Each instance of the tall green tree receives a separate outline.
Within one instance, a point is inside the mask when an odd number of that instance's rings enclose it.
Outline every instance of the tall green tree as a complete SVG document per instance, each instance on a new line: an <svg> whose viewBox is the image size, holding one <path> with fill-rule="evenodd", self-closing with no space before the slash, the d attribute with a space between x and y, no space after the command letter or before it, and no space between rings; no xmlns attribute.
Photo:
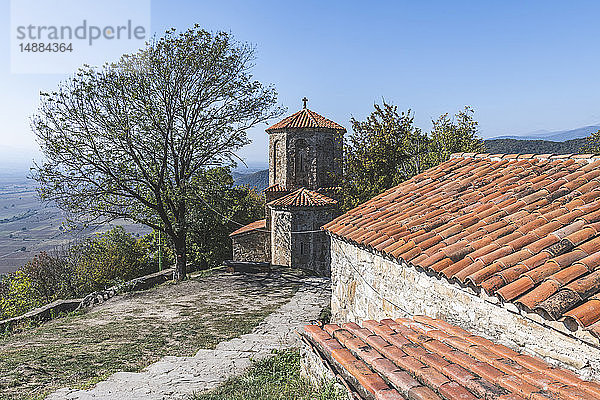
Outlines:
<svg viewBox="0 0 600 400"><path fill-rule="evenodd" d="M188 254L195 265L201 268L217 265L231 256L232 246L229 234L243 225L264 218L265 205L264 196L258 193L254 189L244 186L235 186L229 168L217 167L206 171L198 185L201 189L195 202L196 205L191 212L190 217L191 222L188 246Z"/></svg>
<svg viewBox="0 0 600 400"><path fill-rule="evenodd" d="M446 160L455 152L483 152L483 142L477 135L478 124L473 117L473 109L466 107L451 118L448 114L444 114L434 121L432 131L428 134L414 126L414 117L410 110L398 113L397 107L385 102L381 105L374 104L374 110L365 121L351 120L352 132L345 138L344 151L342 189L342 208L346 211L417 174Z"/></svg>
<svg viewBox="0 0 600 400"><path fill-rule="evenodd" d="M84 67L52 92L41 94L41 104L33 119L32 126L44 155L44 162L33 167L33 176L39 182L41 199L53 201L80 221L98 223L120 218L129 219L165 233L173 244L176 255L176 280L186 277L186 247L194 198L199 190L197 183L209 167L234 165L236 150L248 143L247 130L259 123L280 115L282 110L276 106L276 90L253 79L251 74L254 58L254 47L237 41L227 32L210 33L196 26L182 33L170 30L162 37L151 42L136 53L123 56L118 62L98 68Z"/></svg>
<svg viewBox="0 0 600 400"><path fill-rule="evenodd" d="M345 139L344 147L342 199L342 208L347 210L367 200L376 195L386 188L392 187L407 179L424 168L422 156L426 154L428 144L426 134L414 126L414 118L410 110L406 112L399 113L396 106L383 102L382 106L375 104L375 109L364 122L351 118L352 131Z"/></svg>
<svg viewBox="0 0 600 400"><path fill-rule="evenodd" d="M580 153L585 154L600 154L600 130L593 133L588 136L584 145L580 148Z"/></svg>
<svg viewBox="0 0 600 400"><path fill-rule="evenodd" d="M451 153L464 152L474 152L476 153L484 151L484 144L482 139L478 137L478 122L474 120L474 110L467 105L463 110L459 111L452 119L447 112L442 115L436 120L432 122L433 126L429 136L429 167L436 165L449 159Z"/></svg>

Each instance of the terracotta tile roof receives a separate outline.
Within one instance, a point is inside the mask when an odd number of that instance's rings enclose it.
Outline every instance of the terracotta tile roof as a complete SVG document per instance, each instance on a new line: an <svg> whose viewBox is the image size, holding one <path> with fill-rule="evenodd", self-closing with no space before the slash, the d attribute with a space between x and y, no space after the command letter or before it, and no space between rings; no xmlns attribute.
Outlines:
<svg viewBox="0 0 600 400"><path fill-rule="evenodd" d="M413 264L440 276L499 297L502 301L514 303L527 312L533 311L550 320L562 320L569 329L583 327L600 337L600 159L590 155L514 155L456 154L448 161L388 190L324 226L330 233L370 249Z"/></svg>
<svg viewBox="0 0 600 400"><path fill-rule="evenodd" d="M423 316L416 316L410 319L386 319L379 322L373 320L363 321L362 327L355 323L346 323L341 326L333 324L325 325L323 329L315 325L307 325L301 334L337 371L357 391L359 386L370 394L371 398L385 400L415 399L438 400L466 400L485 399L508 400L543 399L566 400L591 400L600 398L600 384L583 380L571 371L553 367L536 357L520 353L443 321Z"/></svg>
<svg viewBox="0 0 600 400"><path fill-rule="evenodd" d="M284 187L277 183L278 184L271 185L267 187L264 191L267 192L279 192L286 191L286 189Z"/></svg>
<svg viewBox="0 0 600 400"><path fill-rule="evenodd" d="M258 230L266 229L266 221L265 219L261 219L244 226L240 228L233 232L229 235L230 237L249 232L253 231Z"/></svg>
<svg viewBox="0 0 600 400"><path fill-rule="evenodd" d="M331 186L327 187L321 187L317 189L317 191L322 193L325 192L337 192L341 190L342 188L339 186Z"/></svg>
<svg viewBox="0 0 600 400"><path fill-rule="evenodd" d="M268 203L268 205L278 207L319 207L336 205L337 201L315 191L304 188L300 188L288 194Z"/></svg>
<svg viewBox="0 0 600 400"><path fill-rule="evenodd" d="M309 128L331 130L346 132L346 129L342 126L330 120L307 108L305 108L285 118L279 122L266 129L267 132L280 131L278 130L300 129Z"/></svg>

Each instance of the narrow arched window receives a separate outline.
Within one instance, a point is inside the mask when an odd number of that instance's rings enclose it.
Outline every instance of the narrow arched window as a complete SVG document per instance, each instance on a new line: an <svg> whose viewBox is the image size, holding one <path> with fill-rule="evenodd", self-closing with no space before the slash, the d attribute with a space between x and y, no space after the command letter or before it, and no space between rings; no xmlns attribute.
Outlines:
<svg viewBox="0 0 600 400"><path fill-rule="evenodd" d="M304 139L298 139L295 143L295 166L296 182L300 185L307 185L308 179L308 172L310 168L310 162L308 158L308 145Z"/></svg>

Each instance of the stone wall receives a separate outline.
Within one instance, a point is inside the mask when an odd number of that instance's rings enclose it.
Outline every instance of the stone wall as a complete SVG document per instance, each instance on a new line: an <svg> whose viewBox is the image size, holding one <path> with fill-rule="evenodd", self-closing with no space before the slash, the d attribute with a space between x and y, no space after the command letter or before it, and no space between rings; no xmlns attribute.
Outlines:
<svg viewBox="0 0 600 400"><path fill-rule="evenodd" d="M330 272L330 254L329 237L324 231L320 231L320 227L334 219L334 210L331 208L308 208L294 211L293 216L292 227L294 232L311 232L309 233L298 233L292 234L291 251L293 265L313 271L322 276L329 276Z"/></svg>
<svg viewBox="0 0 600 400"><path fill-rule="evenodd" d="M332 236L331 242L332 296L332 321L337 322L375 320L421 314L445 320L522 352L537 355L552 364L558 364L576 371L586 378L600 379L600 347L590 341L590 337L583 337L581 332L570 333L562 329L556 322L546 321L535 315L526 314L508 304L503 306L497 299L475 294L468 289L430 275L409 265L390 260Z"/></svg>
<svg viewBox="0 0 600 400"><path fill-rule="evenodd" d="M55 318L61 314L91 307L107 300L122 292L145 290L156 285L161 284L169 280L173 277L174 269L170 268L159 272L136 278L132 280L116 285L104 290L93 292L80 299L61 299L32 310L20 316L5 320L0 321L0 333L8 331L25 326L31 322L43 322Z"/></svg>
<svg viewBox="0 0 600 400"><path fill-rule="evenodd" d="M290 212L285 210L271 210L271 263L275 265L291 266L291 242L292 220L292 216Z"/></svg>
<svg viewBox="0 0 600 400"><path fill-rule="evenodd" d="M300 348L301 356L301 376L306 379L315 387L325 387L333 383L333 385L338 394L343 396L344 400L355 400L355 398L349 390L339 380L332 369L324 363L325 362L313 347L304 339Z"/></svg>
<svg viewBox="0 0 600 400"><path fill-rule="evenodd" d="M269 133L269 185L273 185L279 183L282 187L286 187L286 156L287 152L286 133L283 132Z"/></svg>
<svg viewBox="0 0 600 400"><path fill-rule="evenodd" d="M263 231L251 231L245 233L239 234L232 237L233 257L233 261L265 262L270 262L270 233Z"/></svg>
<svg viewBox="0 0 600 400"><path fill-rule="evenodd" d="M313 271L322 276L330 276L330 255L329 238L324 231L320 231L320 227L333 219L336 214L336 209L332 207L306 207L308 208L276 209L271 210L272 227L271 240L272 264L301 268Z"/></svg>

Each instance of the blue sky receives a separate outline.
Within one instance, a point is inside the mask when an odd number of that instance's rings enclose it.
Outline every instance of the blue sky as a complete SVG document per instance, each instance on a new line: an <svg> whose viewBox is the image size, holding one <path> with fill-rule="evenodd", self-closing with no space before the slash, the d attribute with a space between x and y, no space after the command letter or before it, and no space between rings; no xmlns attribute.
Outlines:
<svg viewBox="0 0 600 400"><path fill-rule="evenodd" d="M599 74L600 2L530 1L410 1L353 2L349 1L157 1L152 1L151 30L159 35L169 27L184 29L196 23L209 30L229 30L240 40L254 43L257 48L255 78L277 87L282 105L286 106L289 114L301 108L301 97L308 96L310 108L349 128L349 117L364 118L372 109L373 104L384 98L404 109L413 109L417 126L429 130L431 120L445 112L454 113L466 105L474 107L484 137L508 134L523 134L543 129L560 130L600 123L600 83ZM5 32L0 41L0 164L29 163L36 144L29 129L28 117L35 111L39 91L53 89L66 75L11 74L9 54L9 0L1 0L0 20ZM254 143L240 152L250 163L266 161L267 139L263 124L249 132Z"/></svg>

